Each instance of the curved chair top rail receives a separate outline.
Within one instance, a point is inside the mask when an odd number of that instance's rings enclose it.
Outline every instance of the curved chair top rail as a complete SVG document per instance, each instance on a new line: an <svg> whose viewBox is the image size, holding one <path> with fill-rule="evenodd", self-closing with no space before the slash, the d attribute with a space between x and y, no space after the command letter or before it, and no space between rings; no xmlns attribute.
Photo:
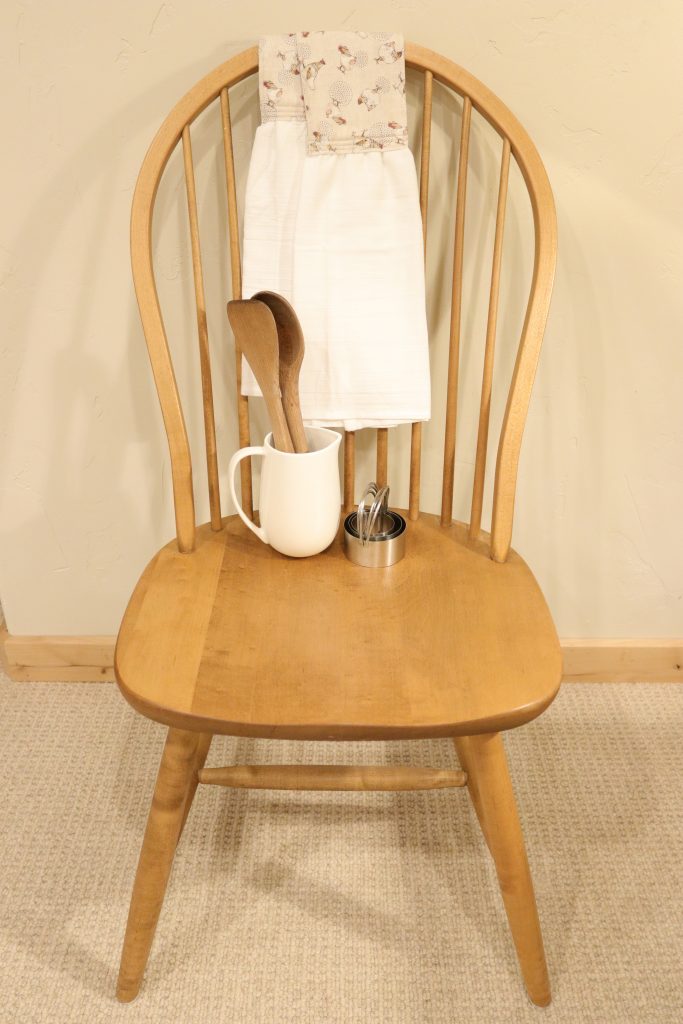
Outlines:
<svg viewBox="0 0 683 1024"><path fill-rule="evenodd" d="M524 128L500 99L465 69L428 49L407 42L405 54L407 66L425 73L420 162L420 201L426 242L433 79L456 92L464 99L457 179L453 277L441 519L443 526L452 522L465 211L471 113L473 107L498 133L503 140L470 526L470 536L480 536L503 238L510 156L517 162L529 193L535 233L534 261L527 307L498 443L494 485L490 548L492 559L504 562L510 549L517 470L522 436L551 296L556 258L556 218L552 192L541 158ZM229 96L229 89L258 71L258 47L251 47L208 73L176 104L159 129L147 153L136 184L131 217L131 253L135 288L170 448L178 545L183 552L194 548L195 520L190 448L155 284L152 251L152 223L155 199L162 174L175 147L182 141L192 250L203 395L211 521L214 529L221 529L221 519L211 377L190 132L190 125L208 105L220 97L228 200L228 223L231 257L232 297L241 297L241 271ZM419 515L421 424L412 424L409 515L414 519ZM354 434L345 433L345 505L352 505L355 473ZM240 395L241 357L236 351L240 445L250 444L247 399ZM387 481L387 430L377 430L377 477L379 483ZM246 459L241 483L244 507L251 510L251 479Z"/></svg>

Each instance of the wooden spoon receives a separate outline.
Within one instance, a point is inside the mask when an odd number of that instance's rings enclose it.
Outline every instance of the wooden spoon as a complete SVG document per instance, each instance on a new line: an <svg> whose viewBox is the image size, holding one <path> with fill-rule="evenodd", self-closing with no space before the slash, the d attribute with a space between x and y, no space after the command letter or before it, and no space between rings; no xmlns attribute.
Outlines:
<svg viewBox="0 0 683 1024"><path fill-rule="evenodd" d="M305 350L303 333L300 322L292 305L280 294L269 291L259 291L252 298L266 304L272 312L277 327L279 346L279 379L283 406L291 438L297 453L304 453L309 451L301 412L299 394L299 376Z"/></svg>
<svg viewBox="0 0 683 1024"><path fill-rule="evenodd" d="M282 404L279 380L278 330L273 315L267 305L257 300L230 300L227 305L228 316L238 348L243 352L252 370L264 397L272 426L275 447L281 451L293 453L294 449L290 436Z"/></svg>

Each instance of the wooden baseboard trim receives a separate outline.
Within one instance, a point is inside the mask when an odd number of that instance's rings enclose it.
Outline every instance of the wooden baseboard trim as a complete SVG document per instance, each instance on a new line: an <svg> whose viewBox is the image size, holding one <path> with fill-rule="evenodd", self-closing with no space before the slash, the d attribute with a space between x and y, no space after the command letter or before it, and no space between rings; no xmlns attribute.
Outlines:
<svg viewBox="0 0 683 1024"><path fill-rule="evenodd" d="M683 682L683 638L619 639L563 639L564 682ZM18 681L114 681L113 659L115 638L110 636L18 636L9 634L4 625L0 623L0 664L11 679Z"/></svg>
<svg viewBox="0 0 683 1024"><path fill-rule="evenodd" d="M109 636L21 636L9 634L4 624L0 622L0 664L10 679L17 681L54 681L75 682L114 681L113 661L115 637Z"/></svg>
<svg viewBox="0 0 683 1024"><path fill-rule="evenodd" d="M564 667L563 682L683 682L683 638L619 639L591 639L565 639L561 641Z"/></svg>

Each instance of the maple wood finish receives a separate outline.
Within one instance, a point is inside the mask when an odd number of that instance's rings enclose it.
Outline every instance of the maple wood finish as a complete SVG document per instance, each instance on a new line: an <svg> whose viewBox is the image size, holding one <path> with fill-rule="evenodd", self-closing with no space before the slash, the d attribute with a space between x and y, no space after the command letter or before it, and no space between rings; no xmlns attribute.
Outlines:
<svg viewBox="0 0 683 1024"><path fill-rule="evenodd" d="M257 71L258 49L251 48L210 73L181 100L160 128L143 164L134 198L131 235L135 286L171 451L177 536L152 559L135 589L120 628L114 666L121 691L138 711L170 727L135 882L119 980L118 998L130 1000L139 990L174 852L198 782L231 786L365 790L467 785L495 864L525 983L532 1001L544 1006L550 998L542 941L523 840L500 733L530 721L548 706L559 688L562 666L560 648L548 608L530 570L510 546L516 473L523 428L548 309L555 265L556 233L553 199L543 165L528 135L503 103L465 70L432 52L408 43L407 65L424 73L419 202L427 239L431 118L435 81L463 97L458 163L455 179L443 182L456 196L443 486L440 517L420 513L421 425L412 427L406 558L382 572L353 565L343 555L341 533L328 551L309 559L286 559L253 537L237 517L223 518L216 529L213 418L198 228L191 161L190 125L206 106L219 98L226 172L233 300L242 296L229 89ZM195 524L190 449L154 283L151 232L155 194L171 152L183 140L202 364L212 524ZM500 136L502 151L471 525L452 522L466 207L471 122L481 115ZM535 255L529 300L498 445L490 535L481 525L508 173L514 159L527 186L534 220ZM213 733L247 736L336 740L453 737L464 772L388 766L253 766L203 767ZM355 434L346 432L344 448L344 504L355 502ZM377 431L377 476L381 483L387 478L388 430ZM248 401L238 396L239 445L249 444ZM251 479L247 468L242 477L243 504L250 509ZM236 348L239 391L240 347Z"/></svg>
<svg viewBox="0 0 683 1024"><path fill-rule="evenodd" d="M495 233L490 294L487 325L480 407L479 427L477 441L475 469L470 521L470 535L474 537L480 533L484 486L493 376L494 355L498 308L503 236L506 207L510 154L510 140L505 139L503 145Z"/></svg>
<svg viewBox="0 0 683 1024"><path fill-rule="evenodd" d="M343 494L344 508L344 512L351 512L355 499L355 432L351 431L344 431L344 490Z"/></svg>
<svg viewBox="0 0 683 1024"><path fill-rule="evenodd" d="M388 428L379 428L376 432L376 474L375 479L378 487L382 487L386 485L388 472Z"/></svg>
<svg viewBox="0 0 683 1024"><path fill-rule="evenodd" d="M236 186L229 94L228 87L224 85L220 91L221 119L226 180L231 283L231 296L234 300L242 298L241 252L240 254ZM248 399L241 394L242 366L241 350L236 339L235 346L236 374L236 397L238 413L238 428L240 447L250 446L250 433ZM253 517L253 506L251 460L246 458L240 462L240 468L242 507L249 517ZM131 248L134 244L133 237L134 227L131 225ZM159 178L163 172L166 156L159 170ZM214 99L213 93L208 103ZM232 79L231 84L238 80ZM145 214L144 208L142 214L143 218Z"/></svg>
<svg viewBox="0 0 683 1024"><path fill-rule="evenodd" d="M459 755L464 754L469 785L478 818L495 865L505 908L527 990L536 1005L545 1006L550 1002L550 987L533 887L513 789L509 775L504 747L500 733L462 737L457 744Z"/></svg>
<svg viewBox="0 0 683 1024"><path fill-rule="evenodd" d="M191 244L196 304L206 446L207 471L212 528L219 531L221 527L221 513L213 394L208 337L207 319L202 267L199 228L196 201L196 193L190 131L189 124L183 128L182 141Z"/></svg>
<svg viewBox="0 0 683 1024"><path fill-rule="evenodd" d="M166 725L232 735L346 740L450 736L515 727L537 716L555 696L561 677L561 653L546 603L526 563L513 551L503 565L491 561L486 540L469 538L467 528L457 523L445 531L434 516L422 514L406 533L406 557L382 572L353 565L343 554L342 530L329 550L307 559L287 559L259 541L236 517L227 518L218 534L207 525L198 528L192 558L186 557L173 541L164 547L145 570L126 611L115 651L115 669L121 691L138 711Z"/></svg>
<svg viewBox="0 0 683 1024"><path fill-rule="evenodd" d="M234 788L247 788L293 790L356 791L405 791L462 787L466 785L466 772L406 766L287 765L265 765L251 766L239 765L220 768L203 769L199 773L199 783Z"/></svg>
<svg viewBox="0 0 683 1024"><path fill-rule="evenodd" d="M470 97L464 96L457 180L453 269L446 411L443 473L441 524L448 525L452 519L458 390L460 350L460 337L464 248L465 207L472 105Z"/></svg>
<svg viewBox="0 0 683 1024"><path fill-rule="evenodd" d="M117 986L117 999L126 1002L132 1000L138 993L142 973L146 964L162 904L175 850L189 807L193 777L197 770L196 761L200 739L200 734L171 729L166 740L142 847L133 889Z"/></svg>

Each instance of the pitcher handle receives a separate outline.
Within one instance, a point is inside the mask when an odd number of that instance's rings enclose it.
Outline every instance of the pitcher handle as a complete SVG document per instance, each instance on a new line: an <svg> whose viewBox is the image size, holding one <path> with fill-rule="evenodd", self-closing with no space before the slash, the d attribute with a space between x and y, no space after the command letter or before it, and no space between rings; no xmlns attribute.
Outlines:
<svg viewBox="0 0 683 1024"><path fill-rule="evenodd" d="M262 541L267 544L269 543L265 530L252 522L245 513L237 497L235 485L235 477L238 464L245 458L258 455L263 456L266 454L266 449L262 446L250 446L238 450L232 457L229 464L228 473L228 479L231 496L238 514L247 527Z"/></svg>

